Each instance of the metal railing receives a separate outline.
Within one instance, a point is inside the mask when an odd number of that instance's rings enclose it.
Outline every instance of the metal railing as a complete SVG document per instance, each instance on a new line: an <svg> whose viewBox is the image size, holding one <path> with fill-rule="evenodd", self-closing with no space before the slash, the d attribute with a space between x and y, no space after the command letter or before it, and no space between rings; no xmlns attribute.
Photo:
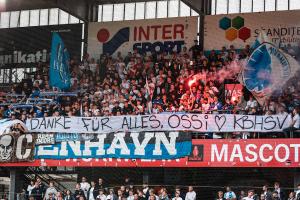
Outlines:
<svg viewBox="0 0 300 200"><path fill-rule="evenodd" d="M28 167L30 168L27 168L27 174L24 174L26 178L30 179L28 180L33 180L37 178L40 178L44 184L49 185L50 180L51 181L53 182L55 187L60 191L63 191L67 189L64 185L55 180L56 179L46 173L37 173L42 171L41 170L41 169L37 167L33 169L34 168ZM28 174L29 171L30 174Z"/></svg>

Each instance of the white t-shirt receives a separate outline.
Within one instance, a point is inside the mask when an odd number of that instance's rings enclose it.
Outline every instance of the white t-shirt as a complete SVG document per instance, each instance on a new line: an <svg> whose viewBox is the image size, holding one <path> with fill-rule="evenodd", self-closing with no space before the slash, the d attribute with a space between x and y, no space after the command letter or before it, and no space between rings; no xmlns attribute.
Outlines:
<svg viewBox="0 0 300 200"><path fill-rule="evenodd" d="M90 70L94 73L96 73L97 65L96 63L91 63L90 65L89 63Z"/></svg>
<svg viewBox="0 0 300 200"><path fill-rule="evenodd" d="M253 200L253 198L248 197L244 197L243 200Z"/></svg>
<svg viewBox="0 0 300 200"><path fill-rule="evenodd" d="M95 200L93 193L94 189L94 187L92 187L89 192L89 200Z"/></svg>
<svg viewBox="0 0 300 200"><path fill-rule="evenodd" d="M155 200L159 200L159 197L157 195L153 195L155 196ZM148 200L150 200L150 196L149 195Z"/></svg>
<svg viewBox="0 0 300 200"><path fill-rule="evenodd" d="M300 190L297 190L296 193L295 197L296 196L297 197L300 192Z"/></svg>
<svg viewBox="0 0 300 200"><path fill-rule="evenodd" d="M103 194L102 195L98 195L96 198L98 199L96 200L106 200L106 196Z"/></svg>
<svg viewBox="0 0 300 200"><path fill-rule="evenodd" d="M134 196L132 195L133 196L129 196L128 195L127 200L134 200Z"/></svg>
<svg viewBox="0 0 300 200"><path fill-rule="evenodd" d="M250 108L254 108L257 107L258 104L256 100L251 100L253 101L248 100L250 101L247 101L246 110Z"/></svg>
<svg viewBox="0 0 300 200"><path fill-rule="evenodd" d="M196 200L196 192L194 191L190 192L189 191L186 195L185 200Z"/></svg>
<svg viewBox="0 0 300 200"><path fill-rule="evenodd" d="M35 186L29 185L28 184L27 190L30 197L32 190L34 187Z"/></svg>
<svg viewBox="0 0 300 200"><path fill-rule="evenodd" d="M278 112L278 115L288 115L288 113L284 111L282 112Z"/></svg>
<svg viewBox="0 0 300 200"><path fill-rule="evenodd" d="M227 199L235 199L236 197L235 193L232 191L228 192L227 191L224 195L224 198Z"/></svg>
<svg viewBox="0 0 300 200"><path fill-rule="evenodd" d="M210 106L208 103L206 104L202 104L202 107L204 111L208 111Z"/></svg>
<svg viewBox="0 0 300 200"><path fill-rule="evenodd" d="M294 126L292 127L299 129L300 127L300 119L299 114L297 114L293 117L293 121L295 121Z"/></svg>
<svg viewBox="0 0 300 200"><path fill-rule="evenodd" d="M182 198L180 197L176 198L175 196L174 198L171 199L174 200L182 200Z"/></svg>
<svg viewBox="0 0 300 200"><path fill-rule="evenodd" d="M129 81L122 81L122 84L121 84L123 88L128 89L129 89L130 85L128 82Z"/></svg>
<svg viewBox="0 0 300 200"><path fill-rule="evenodd" d="M182 200L182 198L180 197L176 197L172 198L172 200Z"/></svg>
<svg viewBox="0 0 300 200"><path fill-rule="evenodd" d="M90 186L91 185L87 182L81 182L80 184L81 188L84 192L84 193L87 198L87 191L89 190Z"/></svg>

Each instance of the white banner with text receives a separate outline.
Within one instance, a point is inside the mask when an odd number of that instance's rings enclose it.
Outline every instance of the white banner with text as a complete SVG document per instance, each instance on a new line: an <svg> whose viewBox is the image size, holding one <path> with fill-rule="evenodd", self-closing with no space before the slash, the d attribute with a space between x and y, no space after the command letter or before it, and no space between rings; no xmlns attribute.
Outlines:
<svg viewBox="0 0 300 200"><path fill-rule="evenodd" d="M263 116L253 115L212 114L193 114L171 113L169 114L137 115L127 116L94 117L52 117L28 119L25 124L30 132L46 132L51 133L55 132L62 133L108 133L129 131L130 132L165 131L181 131L204 132L279 132L290 126L291 120L291 115L267 115Z"/></svg>

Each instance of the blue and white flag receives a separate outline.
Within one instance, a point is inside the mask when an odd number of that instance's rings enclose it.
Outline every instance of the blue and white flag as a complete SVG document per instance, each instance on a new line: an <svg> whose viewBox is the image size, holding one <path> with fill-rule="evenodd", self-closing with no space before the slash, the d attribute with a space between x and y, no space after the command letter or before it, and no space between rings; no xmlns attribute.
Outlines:
<svg viewBox="0 0 300 200"><path fill-rule="evenodd" d="M252 46L253 51L245 65L242 73L243 83L246 87L253 95L261 105L271 96L275 94L280 94L282 90L285 86L288 80L292 78L300 67L296 60L291 56L287 54L282 51L272 43L270 41L264 32L261 32L256 40Z"/></svg>
<svg viewBox="0 0 300 200"><path fill-rule="evenodd" d="M50 69L50 86L54 87L58 87L59 89L64 90L69 89L71 84L70 80L69 61L70 59L69 54L66 48L62 39L59 35L58 33L53 33L51 50Z"/></svg>

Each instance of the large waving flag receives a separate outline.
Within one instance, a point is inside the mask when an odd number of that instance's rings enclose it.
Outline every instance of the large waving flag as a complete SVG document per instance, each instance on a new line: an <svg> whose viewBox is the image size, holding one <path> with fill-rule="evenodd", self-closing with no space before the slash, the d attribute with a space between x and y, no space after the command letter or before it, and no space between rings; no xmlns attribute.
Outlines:
<svg viewBox="0 0 300 200"><path fill-rule="evenodd" d="M58 33L53 33L51 50L50 69L50 86L54 87L58 87L59 89L64 90L69 89L71 84L70 81L69 61L70 59L69 54L66 48L62 39L59 35Z"/></svg>
<svg viewBox="0 0 300 200"><path fill-rule="evenodd" d="M252 47L253 51L245 65L242 72L243 83L246 87L254 96L261 105L271 96L275 94L279 94L289 79L293 77L298 69L299 71L299 65L295 59L291 56L285 53L278 48L272 43L269 40L265 33L261 32Z"/></svg>

